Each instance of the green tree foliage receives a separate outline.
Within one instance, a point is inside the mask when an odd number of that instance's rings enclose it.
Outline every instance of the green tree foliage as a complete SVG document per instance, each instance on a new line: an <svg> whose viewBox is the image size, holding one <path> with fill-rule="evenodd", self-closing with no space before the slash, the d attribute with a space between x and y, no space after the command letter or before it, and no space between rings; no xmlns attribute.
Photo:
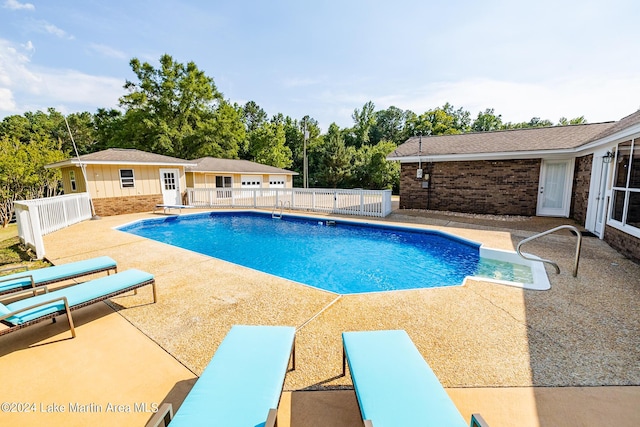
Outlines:
<svg viewBox="0 0 640 427"><path fill-rule="evenodd" d="M264 123L250 134L249 149L253 161L263 164L269 165L281 168L288 168L293 163L291 149L285 145L285 131L283 123Z"/></svg>
<svg viewBox="0 0 640 427"><path fill-rule="evenodd" d="M390 141L396 144L400 144L410 137L411 135L407 125L407 121L416 115L409 111L404 111L392 105L388 109L375 112L375 122L370 133L370 140L371 144L376 144L383 140Z"/></svg>
<svg viewBox="0 0 640 427"><path fill-rule="evenodd" d="M307 158L309 158L309 153L311 145L317 145L321 139L321 130L317 121L309 116L305 116L299 121L288 116L284 117L281 113L272 120L283 123L285 134L285 145L291 150L292 156L292 164L290 169L299 173L299 175L294 177L294 185L302 187L304 176L304 132L306 128L308 133L307 146Z"/></svg>
<svg viewBox="0 0 640 427"><path fill-rule="evenodd" d="M234 108L224 101L212 78L208 77L192 62L185 64L177 63L171 56L164 54L160 59L160 68L155 68L148 63L141 63L136 57L129 62L138 82L127 81L124 86L129 93L120 98L120 106L126 110L121 120L115 115L105 114L103 118L117 119L120 129L113 133L111 144L138 148L142 150L190 159L204 152L217 153L230 158L237 157L239 144L244 140L244 131L240 131L239 126L231 123L214 123L218 120L236 120L241 124L241 117ZM214 134L215 131L221 131L222 135Z"/></svg>
<svg viewBox="0 0 640 427"><path fill-rule="evenodd" d="M483 112L479 112L477 117L471 126L471 129L476 132L481 132L494 131L502 129L503 125L501 115L495 115L494 108L488 109Z"/></svg>
<svg viewBox="0 0 640 427"><path fill-rule="evenodd" d="M558 122L558 126L563 126L581 124L586 124L587 122L584 116L580 116L569 120L565 117L561 117Z"/></svg>
<svg viewBox="0 0 640 427"><path fill-rule="evenodd" d="M549 120L543 120L538 117L534 117L528 122L512 123L510 122L503 125L501 129L522 129L526 128L545 127L553 126L553 123Z"/></svg>
<svg viewBox="0 0 640 427"><path fill-rule="evenodd" d="M0 223L3 227L7 226L13 215L15 201L53 196L59 192L59 186L60 174L59 170L45 169L44 165L62 160L65 156L60 149L60 143L53 136L33 132L29 141L23 141L14 135L10 135L6 133L0 133Z"/></svg>
<svg viewBox="0 0 640 427"><path fill-rule="evenodd" d="M377 144L372 146L363 146L355 152L354 157L352 177L352 183L354 187L370 189L397 189L399 184L400 166L398 162L390 162L385 158L396 148L396 144L390 141L381 141Z"/></svg>
<svg viewBox="0 0 640 427"><path fill-rule="evenodd" d="M355 108L351 118L354 120L354 126L352 130L353 134L352 142L348 145L353 145L357 147L360 147L364 145L368 145L370 141L370 134L376 122L375 107L374 103L370 101L363 105L362 109Z"/></svg>
<svg viewBox="0 0 640 427"><path fill-rule="evenodd" d="M268 117L266 112L253 101L248 101L244 106L242 110L243 112L243 121L245 125L247 133L250 133L260 127L263 123L267 121Z"/></svg>
<svg viewBox="0 0 640 427"><path fill-rule="evenodd" d="M339 127L333 122L323 139L318 141L310 146L310 186L336 188L348 182L351 175L351 164L354 154L355 148L345 146L343 135Z"/></svg>
<svg viewBox="0 0 640 427"><path fill-rule="evenodd" d="M469 120L468 113L461 109L455 111L452 106L448 103L443 106L428 111L420 115L414 115L407 119L407 124L410 128L413 134L432 135L455 134L463 133L468 130L468 122Z"/></svg>

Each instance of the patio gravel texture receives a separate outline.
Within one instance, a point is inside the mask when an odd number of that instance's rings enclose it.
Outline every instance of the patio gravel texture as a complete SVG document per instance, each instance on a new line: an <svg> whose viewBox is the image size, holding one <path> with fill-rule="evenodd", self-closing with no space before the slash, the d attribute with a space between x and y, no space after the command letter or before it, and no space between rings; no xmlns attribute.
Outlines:
<svg viewBox="0 0 640 427"><path fill-rule="evenodd" d="M132 214L84 222L44 237L47 256L55 265L105 254L116 259L120 271L135 267L156 275L159 303L149 305L150 289L141 289L138 296L124 296L112 299L110 304L126 319L197 376L201 374L232 324L290 325L299 328L296 338L296 370L286 375L285 388L288 400L305 390L351 389L350 375L342 376L341 332L351 330L405 329L444 386L463 396L465 389L501 390L540 387L640 386L640 266L622 257L599 238L584 237L578 278L571 277L576 238L563 232L531 242L523 250L559 262L561 274L547 268L552 288L548 291L534 291L470 280L464 286L340 296L185 250L115 230L119 226L138 219L158 217L152 214ZM366 219L440 230L482 243L489 247L513 250L520 240L557 225L571 223L567 219L470 217L411 211L396 211L385 219ZM640 397L637 387L629 387L632 402ZM633 424L640 421L640 410L632 411Z"/></svg>
<svg viewBox="0 0 640 427"><path fill-rule="evenodd" d="M597 238L584 237L578 278L571 277L576 240L569 232L548 236L528 244L524 250L557 261L561 268L559 276L549 267L548 273L552 286L550 291L530 291L478 281L467 281L466 286L340 296L192 252L118 231L111 228L151 215L137 214L84 222L45 237L45 246L50 260L57 264L98 255L113 256L121 270L133 267L151 272L157 279L159 303L140 305L138 298L116 298L112 303L122 315L192 371L200 375L232 324L290 325L300 328L297 334L298 369L286 377L285 390L296 390L351 386L350 377L341 377L341 332L349 330L405 329L445 387L493 387L640 385L640 324L637 309L640 304L640 266L624 258ZM417 212L391 214L384 221L438 229L500 249L514 249L518 241L534 233L527 230L514 230L507 227L548 229L567 220L541 218L466 222L466 217L426 217Z"/></svg>

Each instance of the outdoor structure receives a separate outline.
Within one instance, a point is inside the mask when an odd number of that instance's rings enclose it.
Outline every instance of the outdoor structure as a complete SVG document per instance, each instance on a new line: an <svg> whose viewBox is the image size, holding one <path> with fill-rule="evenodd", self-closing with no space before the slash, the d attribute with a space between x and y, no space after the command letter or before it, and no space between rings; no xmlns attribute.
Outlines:
<svg viewBox="0 0 640 427"><path fill-rule="evenodd" d="M288 170L244 160L204 157L193 161L194 164L186 168L186 180L188 188L241 188L245 189L258 188L293 188L293 176L299 173Z"/></svg>
<svg viewBox="0 0 640 427"><path fill-rule="evenodd" d="M574 219L629 258L640 263L640 110L616 122L510 130L503 131L435 136L416 136L409 139L388 156L388 160L401 162L400 208L448 211L484 214L567 217Z"/></svg>
<svg viewBox="0 0 640 427"><path fill-rule="evenodd" d="M46 168L61 168L64 194L88 192L91 197L96 215L106 216L137 212L152 211L157 204L167 204L174 205L181 204L186 185L185 168L192 165L192 162L172 157L131 149L112 148L47 165Z"/></svg>
<svg viewBox="0 0 640 427"><path fill-rule="evenodd" d="M292 188L294 172L244 160L222 159L207 157L191 161L132 149L113 148L50 164L46 168L60 168L62 172L63 191L66 195L86 192L90 194L96 214L100 216L117 215L127 213L151 211L158 205L181 205L186 202L187 189L227 188L232 189Z"/></svg>

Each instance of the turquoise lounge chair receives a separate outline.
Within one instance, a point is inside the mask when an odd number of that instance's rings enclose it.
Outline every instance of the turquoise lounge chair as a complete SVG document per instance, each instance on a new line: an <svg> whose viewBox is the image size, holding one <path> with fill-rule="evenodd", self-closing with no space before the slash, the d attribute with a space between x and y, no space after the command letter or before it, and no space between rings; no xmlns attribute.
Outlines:
<svg viewBox="0 0 640 427"><path fill-rule="evenodd" d="M227 427L268 427L275 426L278 405L290 359L295 370L295 331L294 327L276 326L256 326L234 325L218 348L214 356L172 419L172 405L166 402L149 421L147 427L170 423L170 427L222 426Z"/></svg>
<svg viewBox="0 0 640 427"><path fill-rule="evenodd" d="M111 270L117 271L116 262L111 258L107 256L99 257L40 269L23 271L4 276L0 276L0 295L12 292L16 290L32 288L49 284L105 271L109 274ZM23 268L18 266L16 269Z"/></svg>
<svg viewBox="0 0 640 427"><path fill-rule="evenodd" d="M31 293L33 296L4 305L0 303L0 322L9 328L0 329L0 336L44 320L54 318L59 315L67 313L72 338L76 336L71 311L75 310L146 285L152 285L154 304L157 300L155 282L153 275L139 270L131 269L125 271L72 286L50 292L49 293L46 286L21 291L17 293ZM4 295L7 298L13 298L16 293Z"/></svg>
<svg viewBox="0 0 640 427"><path fill-rule="evenodd" d="M345 332L342 335L344 349L343 358L343 373L348 363L365 427L408 427L412 426L431 427L467 427L466 423L435 375L404 330L387 330L383 331ZM471 422L471 427L488 427L480 415L473 414Z"/></svg>

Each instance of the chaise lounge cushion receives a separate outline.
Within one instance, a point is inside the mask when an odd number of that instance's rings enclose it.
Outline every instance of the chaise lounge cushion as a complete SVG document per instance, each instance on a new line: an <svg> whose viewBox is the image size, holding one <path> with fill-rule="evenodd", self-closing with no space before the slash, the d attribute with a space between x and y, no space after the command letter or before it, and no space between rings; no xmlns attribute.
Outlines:
<svg viewBox="0 0 640 427"><path fill-rule="evenodd" d="M466 423L435 375L404 330L389 330L385 331L343 332L343 341L350 370L362 414L363 420L372 420L374 427L407 426L438 427L467 427Z"/></svg>
<svg viewBox="0 0 640 427"><path fill-rule="evenodd" d="M0 315L5 314L46 301L53 300L57 298L66 297L70 307L78 305L130 287L143 282L153 280L153 275L136 269L131 269L123 272L89 281L80 284L57 290L14 302L6 305L0 304ZM64 302L61 300L17 314L6 319L7 322L17 325L64 309Z"/></svg>
<svg viewBox="0 0 640 427"><path fill-rule="evenodd" d="M257 326L235 325L223 340L209 364L188 395L171 422L171 427L186 426L222 426L229 427L264 426L270 408L277 408L294 341L295 331L294 327L276 326Z"/></svg>
<svg viewBox="0 0 640 427"><path fill-rule="evenodd" d="M102 256L85 260L74 262L33 270L24 271L3 276L0 276L0 292L23 287L30 286L32 282L28 276L32 276L33 280L36 285L54 282L64 280L71 277L76 277L98 271L116 268L116 262L111 258L107 256ZM16 278L11 280L12 276Z"/></svg>

